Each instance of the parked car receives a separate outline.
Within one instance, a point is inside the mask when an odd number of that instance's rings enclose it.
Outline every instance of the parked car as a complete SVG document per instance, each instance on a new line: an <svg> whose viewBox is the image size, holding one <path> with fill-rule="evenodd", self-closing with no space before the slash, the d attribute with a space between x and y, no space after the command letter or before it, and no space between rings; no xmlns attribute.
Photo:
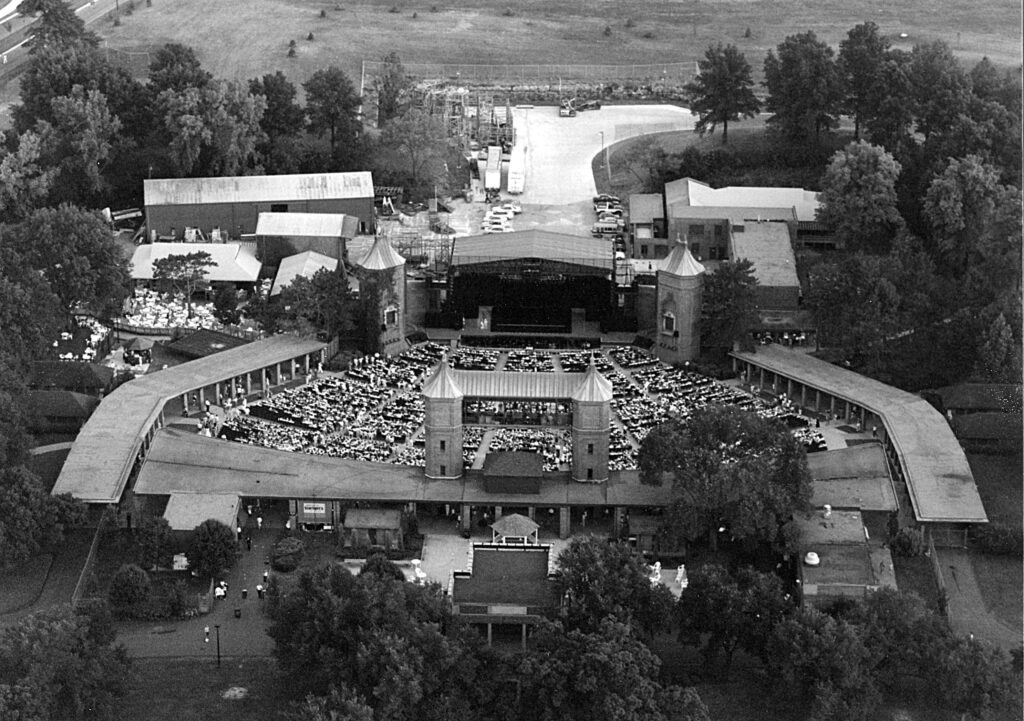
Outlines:
<svg viewBox="0 0 1024 721"><path fill-rule="evenodd" d="M596 207L595 211L598 217L610 215L620 218L623 216L623 208L611 205L604 204Z"/></svg>
<svg viewBox="0 0 1024 721"><path fill-rule="evenodd" d="M516 200L511 200L503 203L500 207L501 209L510 210L514 214L518 214L522 212L522 207L520 202Z"/></svg>
<svg viewBox="0 0 1024 721"><path fill-rule="evenodd" d="M514 232L514 229L508 226L488 226L482 230L483 234L507 233Z"/></svg>
<svg viewBox="0 0 1024 721"><path fill-rule="evenodd" d="M600 101L596 100L589 100L581 103L577 105L578 110L582 111L591 110L597 110L601 109L601 105Z"/></svg>
<svg viewBox="0 0 1024 721"><path fill-rule="evenodd" d="M510 219L514 218L515 212L512 210L503 206L500 206L489 209L485 215L485 217L504 217Z"/></svg>
<svg viewBox="0 0 1024 721"><path fill-rule="evenodd" d="M603 193L593 197L593 203L596 205L602 203L612 203L621 204L621 199L617 196L612 195Z"/></svg>

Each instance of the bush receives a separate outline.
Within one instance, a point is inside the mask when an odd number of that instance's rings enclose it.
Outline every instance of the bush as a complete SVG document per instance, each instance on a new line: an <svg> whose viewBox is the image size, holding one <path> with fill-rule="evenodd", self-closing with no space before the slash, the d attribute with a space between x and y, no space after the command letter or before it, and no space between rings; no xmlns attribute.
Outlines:
<svg viewBox="0 0 1024 721"><path fill-rule="evenodd" d="M395 563L388 559L387 554L380 552L372 552L367 557L366 561L362 567L359 575L368 574L376 574L384 578L390 578L403 582L406 580L403 572Z"/></svg>
<svg viewBox="0 0 1024 721"><path fill-rule="evenodd" d="M748 38L748 39L752 37L752 33L750 28L748 27L747 27L744 33L744 38Z"/></svg>
<svg viewBox="0 0 1024 721"><path fill-rule="evenodd" d="M632 28L635 26L635 22L632 18L628 18L625 23L625 27L628 28Z"/></svg>
<svg viewBox="0 0 1024 721"><path fill-rule="evenodd" d="M393 6L389 9L388 13L396 14L400 12L399 8L397 6Z"/></svg>
<svg viewBox="0 0 1024 721"><path fill-rule="evenodd" d="M287 537L278 542L274 547L271 554L271 566L275 571L284 572L290 572L296 569L301 561L304 550L304 543L299 539L295 537Z"/></svg>
<svg viewBox="0 0 1024 721"><path fill-rule="evenodd" d="M309 41L313 41L314 39L314 34L311 32L310 32L307 37L308 42Z"/></svg>
<svg viewBox="0 0 1024 721"><path fill-rule="evenodd" d="M418 18L418 12L413 12L412 17L414 19Z"/></svg>
<svg viewBox="0 0 1024 721"><path fill-rule="evenodd" d="M166 600L169 614L174 617L181 617L186 616L191 606L189 602L190 598L187 585L184 581L179 579L170 584L167 590L167 595Z"/></svg>
<svg viewBox="0 0 1024 721"><path fill-rule="evenodd" d="M505 17L512 17L514 16L514 12L511 7L506 7L502 14Z"/></svg>
<svg viewBox="0 0 1024 721"><path fill-rule="evenodd" d="M921 555L924 547L922 534L914 529L908 528L901 528L891 542L892 552L898 556L907 557L915 557Z"/></svg>
<svg viewBox="0 0 1024 721"><path fill-rule="evenodd" d="M111 582L108 596L111 604L116 607L129 607L145 603L149 600L152 588L150 579L145 570L134 564L125 564L116 572Z"/></svg>
<svg viewBox="0 0 1024 721"><path fill-rule="evenodd" d="M320 13L320 17L322 18L326 18L327 17L327 13L326 9L321 9Z"/></svg>
<svg viewBox="0 0 1024 721"><path fill-rule="evenodd" d="M228 569L234 564L236 556L236 539L235 532L222 522L215 519L209 519L198 526L193 532L193 537L189 555L190 566L203 577L214 577Z"/></svg>
<svg viewBox="0 0 1024 721"><path fill-rule="evenodd" d="M652 31L648 31L644 33L643 34L642 38L648 39L652 39L655 37L653 32Z"/></svg>
<svg viewBox="0 0 1024 721"><path fill-rule="evenodd" d="M439 10L437 5L432 5L430 9L430 12L435 13L439 12Z"/></svg>
<svg viewBox="0 0 1024 721"><path fill-rule="evenodd" d="M1012 527L1001 523L991 523L984 525L979 525L972 527L969 534L972 544L985 553L997 555L1007 555L1021 557L1024 549L1024 539L1021 528Z"/></svg>
<svg viewBox="0 0 1024 721"><path fill-rule="evenodd" d="M293 39L289 41L289 47L293 48L296 47L297 42Z"/></svg>
<svg viewBox="0 0 1024 721"><path fill-rule="evenodd" d="M612 34L612 30L610 26L606 26L603 32L604 36L611 36Z"/></svg>

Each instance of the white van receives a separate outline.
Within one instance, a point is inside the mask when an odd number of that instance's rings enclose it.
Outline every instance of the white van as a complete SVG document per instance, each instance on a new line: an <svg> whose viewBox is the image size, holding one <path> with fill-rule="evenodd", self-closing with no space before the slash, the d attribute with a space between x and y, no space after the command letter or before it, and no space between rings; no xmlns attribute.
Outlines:
<svg viewBox="0 0 1024 721"><path fill-rule="evenodd" d="M622 227L619 222L607 220L595 222L591 230L593 236L600 237L606 234L612 235L619 234Z"/></svg>

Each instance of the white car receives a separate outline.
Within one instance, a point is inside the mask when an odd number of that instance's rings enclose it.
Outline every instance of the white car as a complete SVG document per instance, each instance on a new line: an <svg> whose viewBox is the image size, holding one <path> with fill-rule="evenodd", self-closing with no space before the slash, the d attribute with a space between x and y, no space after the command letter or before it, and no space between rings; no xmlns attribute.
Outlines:
<svg viewBox="0 0 1024 721"><path fill-rule="evenodd" d="M481 228L494 227L498 227L502 228L506 227L510 227L510 222L506 220L494 218L490 219L485 218L481 223Z"/></svg>
<svg viewBox="0 0 1024 721"><path fill-rule="evenodd" d="M487 226L482 230L483 234L508 233L514 232L514 229L508 226Z"/></svg>
<svg viewBox="0 0 1024 721"><path fill-rule="evenodd" d="M515 211L509 208L502 206L489 209L485 215L485 217L503 217L511 219L515 216Z"/></svg>
<svg viewBox="0 0 1024 721"><path fill-rule="evenodd" d="M514 214L518 214L522 212L522 207L519 201L511 200L513 201L507 201L502 204L499 209L509 210Z"/></svg>

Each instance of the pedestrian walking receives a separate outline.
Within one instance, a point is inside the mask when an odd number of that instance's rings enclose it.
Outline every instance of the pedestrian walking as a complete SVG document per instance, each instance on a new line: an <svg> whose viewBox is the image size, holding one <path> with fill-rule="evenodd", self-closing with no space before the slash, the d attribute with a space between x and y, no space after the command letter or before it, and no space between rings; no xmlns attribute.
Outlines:
<svg viewBox="0 0 1024 721"><path fill-rule="evenodd" d="M246 538L247 550L250 551L252 550L252 539L251 534L247 534Z"/></svg>
<svg viewBox="0 0 1024 721"><path fill-rule="evenodd" d="M242 540L242 536L243 530L241 526L237 526L237 540L240 541Z"/></svg>
<svg viewBox="0 0 1024 721"><path fill-rule="evenodd" d="M265 570L263 574L263 580L264 584L268 584L269 575L269 571Z"/></svg>
<svg viewBox="0 0 1024 721"><path fill-rule="evenodd" d="M209 413L211 408L211 403L209 399L205 400L205 407L206 413Z"/></svg>
<svg viewBox="0 0 1024 721"><path fill-rule="evenodd" d="M204 627L204 635L205 633L204 643L209 643L210 637L210 628L208 625Z"/></svg>
<svg viewBox="0 0 1024 721"><path fill-rule="evenodd" d="M258 599L262 601L264 597L265 590L263 586L259 584L256 586L256 590L258 595Z"/></svg>
<svg viewBox="0 0 1024 721"><path fill-rule="evenodd" d="M257 517L257 522L258 530L262 530L262 524L263 520L261 515Z"/></svg>

